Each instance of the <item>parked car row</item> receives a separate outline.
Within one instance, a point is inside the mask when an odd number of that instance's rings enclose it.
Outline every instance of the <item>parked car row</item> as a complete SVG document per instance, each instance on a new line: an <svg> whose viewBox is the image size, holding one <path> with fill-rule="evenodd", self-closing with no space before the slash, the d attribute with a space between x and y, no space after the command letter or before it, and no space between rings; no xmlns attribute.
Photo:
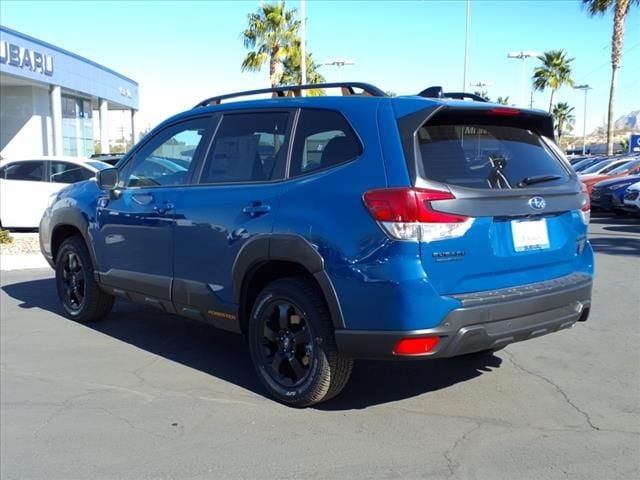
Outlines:
<svg viewBox="0 0 640 480"><path fill-rule="evenodd" d="M640 155L636 154L629 155L582 157L576 157L571 160L572 166L578 175L581 182L585 184L590 195L592 209L616 213L626 213L634 215L640 215Z"/></svg>

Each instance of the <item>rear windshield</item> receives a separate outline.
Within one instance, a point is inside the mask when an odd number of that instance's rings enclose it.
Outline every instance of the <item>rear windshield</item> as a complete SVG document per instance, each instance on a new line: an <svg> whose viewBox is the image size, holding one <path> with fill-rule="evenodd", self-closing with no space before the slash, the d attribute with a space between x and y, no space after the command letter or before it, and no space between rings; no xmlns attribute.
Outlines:
<svg viewBox="0 0 640 480"><path fill-rule="evenodd" d="M490 189L513 188L520 188L532 185L554 186L564 183L568 180L569 174L542 138L531 130L502 125L449 123L445 124L426 124L418 130L418 136L421 158L419 165L421 175L427 179L465 187Z"/></svg>

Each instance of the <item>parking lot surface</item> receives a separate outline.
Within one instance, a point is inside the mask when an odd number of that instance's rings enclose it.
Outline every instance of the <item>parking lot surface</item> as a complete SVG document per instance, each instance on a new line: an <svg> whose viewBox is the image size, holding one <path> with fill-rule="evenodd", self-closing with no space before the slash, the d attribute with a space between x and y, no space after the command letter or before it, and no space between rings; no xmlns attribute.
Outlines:
<svg viewBox="0 0 640 480"><path fill-rule="evenodd" d="M240 337L225 334L205 325L122 302L106 320L85 326L64 318L57 302L52 270L2 271L0 299L0 475L2 479L320 478L640 479L640 224L639 219L594 217L590 229L597 269L591 318L572 329L511 346L496 354L427 362L357 362L350 384L338 398L319 407L296 411L267 399L252 369L247 346Z"/></svg>

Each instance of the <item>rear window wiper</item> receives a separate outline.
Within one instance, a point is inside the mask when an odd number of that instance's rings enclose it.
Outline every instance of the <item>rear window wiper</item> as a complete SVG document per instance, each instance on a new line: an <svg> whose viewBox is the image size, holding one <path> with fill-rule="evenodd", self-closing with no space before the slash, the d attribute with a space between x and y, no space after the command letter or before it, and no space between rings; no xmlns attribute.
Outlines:
<svg viewBox="0 0 640 480"><path fill-rule="evenodd" d="M563 178L558 175L542 175L540 176L526 177L519 182L516 186L519 188L523 188L523 187L535 184L547 182L557 180Z"/></svg>

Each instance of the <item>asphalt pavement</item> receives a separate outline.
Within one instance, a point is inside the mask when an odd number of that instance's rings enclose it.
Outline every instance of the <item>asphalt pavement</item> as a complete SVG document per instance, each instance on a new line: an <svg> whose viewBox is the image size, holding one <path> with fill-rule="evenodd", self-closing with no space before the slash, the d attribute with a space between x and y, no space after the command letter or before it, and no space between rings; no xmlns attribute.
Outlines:
<svg viewBox="0 0 640 480"><path fill-rule="evenodd" d="M640 228L638 219L594 218L590 228L597 269L591 318L572 329L510 346L495 355L426 362L357 362L350 384L335 401L305 410L290 409L266 398L250 364L248 349L242 339L201 324L121 301L107 319L90 325L78 324L61 316L51 269L1 271L0 317L0 479L214 479L231 478L284 479L449 478L472 479L636 479L640 477Z"/></svg>

